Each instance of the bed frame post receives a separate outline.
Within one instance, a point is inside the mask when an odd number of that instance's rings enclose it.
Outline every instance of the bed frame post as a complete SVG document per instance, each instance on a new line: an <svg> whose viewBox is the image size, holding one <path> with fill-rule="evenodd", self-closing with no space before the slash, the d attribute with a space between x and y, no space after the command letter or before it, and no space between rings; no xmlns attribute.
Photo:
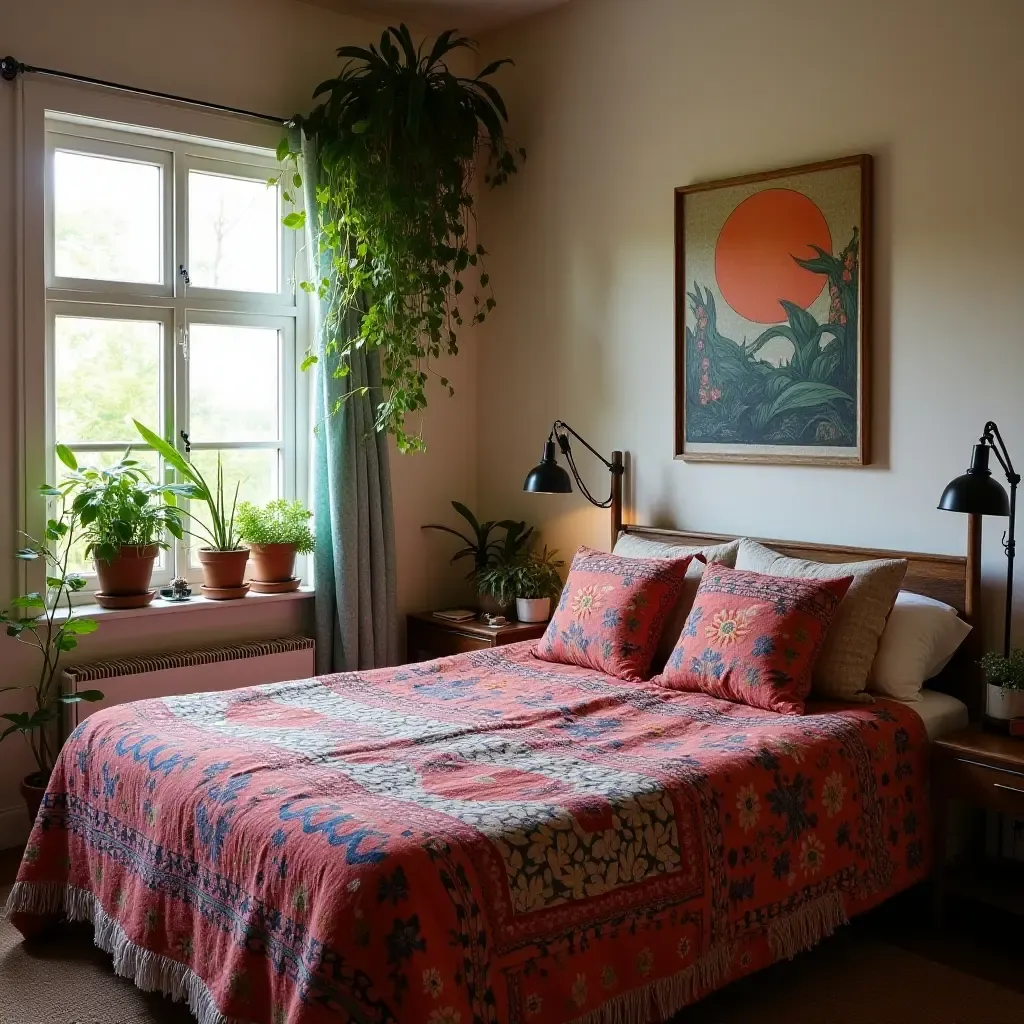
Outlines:
<svg viewBox="0 0 1024 1024"><path fill-rule="evenodd" d="M972 720L979 718L984 708L984 694L981 675L977 665L977 660L981 653L983 641L979 631L981 616L982 521L981 514L968 514L968 530L966 576L965 620L974 627L969 642L972 657L965 669L971 673L968 704Z"/></svg>
<svg viewBox="0 0 1024 1024"><path fill-rule="evenodd" d="M611 456L611 546L613 550L623 525L622 500L622 489L624 470L623 452L619 451L612 451Z"/></svg>

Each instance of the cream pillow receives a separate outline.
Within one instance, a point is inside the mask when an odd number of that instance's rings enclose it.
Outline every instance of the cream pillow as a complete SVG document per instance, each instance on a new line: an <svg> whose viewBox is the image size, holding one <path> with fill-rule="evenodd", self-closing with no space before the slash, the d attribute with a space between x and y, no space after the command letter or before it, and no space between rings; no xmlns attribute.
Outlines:
<svg viewBox="0 0 1024 1024"><path fill-rule="evenodd" d="M939 674L971 631L971 626L964 622L953 607L922 595L900 591L880 640L877 653L870 673L869 688L873 692L905 701L920 701L920 692L925 682Z"/></svg>
<svg viewBox="0 0 1024 1024"><path fill-rule="evenodd" d="M708 563L716 562L731 568L735 563L740 541L736 540L703 548L648 539L641 536L625 533L618 538L613 550L614 555L637 558L679 558L699 553L705 557ZM687 569L684 582L675 608L668 616L652 662L652 673L658 673L663 669L678 640L694 602L704 564L694 559Z"/></svg>
<svg viewBox="0 0 1024 1024"><path fill-rule="evenodd" d="M853 582L836 612L821 648L812 676L812 692L818 696L850 701L871 701L871 696L865 692L869 675L887 619L893 607L907 568L906 559L871 560L845 563L826 563L784 556L748 538L741 540L735 568L776 576L829 579L852 576Z"/></svg>

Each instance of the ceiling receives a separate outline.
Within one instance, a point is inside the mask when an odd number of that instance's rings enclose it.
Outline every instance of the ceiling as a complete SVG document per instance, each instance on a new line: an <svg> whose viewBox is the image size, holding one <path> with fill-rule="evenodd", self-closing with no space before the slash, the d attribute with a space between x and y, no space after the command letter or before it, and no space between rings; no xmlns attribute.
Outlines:
<svg viewBox="0 0 1024 1024"><path fill-rule="evenodd" d="M561 5L568 0L302 0L315 5L345 13L372 17L376 20L405 20L418 27L436 31L452 27L468 33L482 33L535 13Z"/></svg>

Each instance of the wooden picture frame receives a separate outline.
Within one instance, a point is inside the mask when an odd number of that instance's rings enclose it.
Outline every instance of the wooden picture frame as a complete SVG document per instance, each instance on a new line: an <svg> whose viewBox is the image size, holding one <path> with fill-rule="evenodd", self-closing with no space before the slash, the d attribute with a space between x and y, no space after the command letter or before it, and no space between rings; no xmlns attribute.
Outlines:
<svg viewBox="0 0 1024 1024"><path fill-rule="evenodd" d="M675 192L676 457L688 461L864 466L870 463L871 375L872 157L859 155L676 188Z"/></svg>

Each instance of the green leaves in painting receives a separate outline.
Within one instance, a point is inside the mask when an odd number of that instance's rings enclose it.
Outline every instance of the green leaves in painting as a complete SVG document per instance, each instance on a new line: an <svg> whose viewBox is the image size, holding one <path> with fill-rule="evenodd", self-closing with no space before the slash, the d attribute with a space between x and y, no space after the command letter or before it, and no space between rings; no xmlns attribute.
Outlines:
<svg viewBox="0 0 1024 1024"><path fill-rule="evenodd" d="M685 330L686 437L688 441L739 444L852 446L857 444L858 342L858 232L855 228L848 244L836 257L815 246L816 258L794 260L804 268L826 277L830 301L828 321L819 324L814 315L792 302L780 300L788 321L768 327L750 342L739 343L719 333L716 305L712 292L695 282L693 291L686 293L696 325ZM776 364L761 357L766 344L783 338L793 350L790 356Z"/></svg>

